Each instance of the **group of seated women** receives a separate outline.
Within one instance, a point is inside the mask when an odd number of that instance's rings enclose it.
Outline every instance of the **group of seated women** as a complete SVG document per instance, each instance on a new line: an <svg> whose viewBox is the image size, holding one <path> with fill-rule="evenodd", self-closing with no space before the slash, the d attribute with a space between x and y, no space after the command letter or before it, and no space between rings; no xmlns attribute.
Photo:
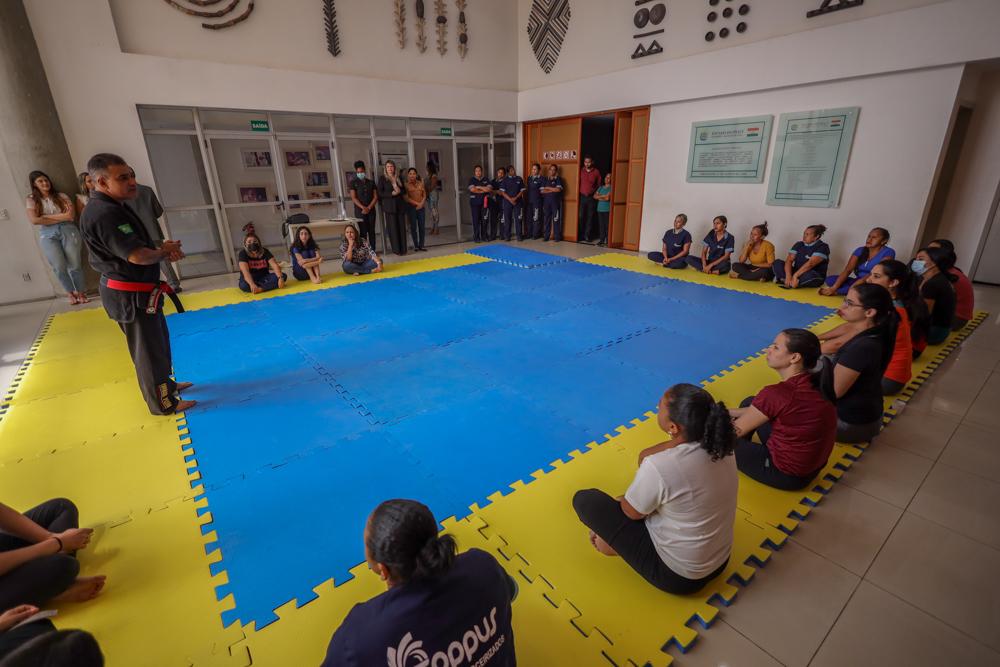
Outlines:
<svg viewBox="0 0 1000 667"><path fill-rule="evenodd" d="M274 257L254 231L244 235L243 247L238 256L240 272L238 286L242 291L256 294L283 288L287 277ZM382 260L377 255L367 239L361 236L356 226L348 224L345 230L340 248L343 269L345 273L356 276L381 272ZM302 226L295 232L295 240L289 249L292 259L292 275L298 280L321 284L322 278L320 267L324 260L309 228Z"/></svg>

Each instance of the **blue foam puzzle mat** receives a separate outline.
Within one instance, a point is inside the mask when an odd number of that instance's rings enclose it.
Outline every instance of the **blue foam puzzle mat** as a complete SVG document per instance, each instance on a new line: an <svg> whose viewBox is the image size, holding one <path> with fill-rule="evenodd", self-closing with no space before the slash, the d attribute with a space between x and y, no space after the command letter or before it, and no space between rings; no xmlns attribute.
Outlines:
<svg viewBox="0 0 1000 667"><path fill-rule="evenodd" d="M702 306L679 302L647 294L642 292L637 292L618 296L593 303L592 307L650 326L663 326L702 310Z"/></svg>
<svg viewBox="0 0 1000 667"><path fill-rule="evenodd" d="M414 499L426 504L439 520L461 512L435 486L435 482L404 457L379 433L361 433L353 439L339 439L328 448L313 449L301 458L252 474L225 487L206 493L214 521L203 527L204 533L215 529L218 541L209 544L205 550L221 549L222 561L211 564L213 574L226 570L230 582L216 588L219 600L232 592L237 607L222 614L223 624L257 622L257 629L279 619L273 610L295 598L299 607L317 597L312 588L333 577L337 586L351 578L348 570L364 561L362 535L368 514L384 499L399 497ZM246 539L253 534L259 539Z"/></svg>
<svg viewBox="0 0 1000 667"><path fill-rule="evenodd" d="M229 305L171 314L166 317L171 338L209 331L215 329L260 321L266 318L265 312L252 308L248 309L242 304Z"/></svg>
<svg viewBox="0 0 1000 667"><path fill-rule="evenodd" d="M194 363L195 359L203 363L222 363L222 359L227 359L241 355L251 351L275 347L289 342L282 332L269 321L264 321L245 323L241 322L237 325L198 332L171 338L171 350L175 363L179 359L186 363ZM205 357L206 350L211 350L211 357Z"/></svg>
<svg viewBox="0 0 1000 667"><path fill-rule="evenodd" d="M675 383L682 382L698 384L734 364L760 351L752 341L739 351L702 339L696 332L690 336L659 328L655 328L638 336L601 349L599 353L619 362L641 370L671 379Z"/></svg>
<svg viewBox="0 0 1000 667"><path fill-rule="evenodd" d="M462 286L469 283L477 284L484 281L477 280L467 272L461 271L457 269L446 269L403 276L399 278L391 279L400 281L405 285L405 289L414 295L414 299L419 297L418 293L412 291L415 289L435 291L441 293L449 289Z"/></svg>
<svg viewBox="0 0 1000 667"><path fill-rule="evenodd" d="M302 350L313 362L319 368L326 373L335 375L348 370L365 366L369 366L398 357L414 353L430 346L426 341L389 322L383 322L366 327L335 334L303 339L298 341Z"/></svg>
<svg viewBox="0 0 1000 667"><path fill-rule="evenodd" d="M487 496L499 491L509 493L509 485L518 480L531 480L530 474L539 469L548 469L550 463L558 458L568 459L568 453L584 446L593 439L578 426L523 398L509 388L500 386L487 389L419 414L385 430L386 436L395 441L399 449L428 469L450 493L449 497L455 505L465 508L475 503L485 504Z"/></svg>
<svg viewBox="0 0 1000 667"><path fill-rule="evenodd" d="M300 456L318 447L331 446L337 439L373 428L372 419L368 418L349 396L340 393L323 379L270 391L245 400L232 399L226 402L218 396L199 404L187 413L194 451L203 484L208 488L219 488L262 467L279 465L289 457Z"/></svg>
<svg viewBox="0 0 1000 667"><path fill-rule="evenodd" d="M448 351L456 357L502 383L548 367L559 361L577 356L579 351L566 343L521 326L507 328L459 341L448 346Z"/></svg>
<svg viewBox="0 0 1000 667"><path fill-rule="evenodd" d="M325 289L308 292L286 295L280 297L256 300L248 304L269 316L272 320L276 321L291 314L309 310L322 309L347 303L353 301L349 297L351 293L345 286L337 289ZM244 303L237 306L242 307Z"/></svg>
<svg viewBox="0 0 1000 667"><path fill-rule="evenodd" d="M613 286L619 289L622 294L641 290L672 282L669 278L623 270L614 270L596 274L587 278L583 282L588 284Z"/></svg>
<svg viewBox="0 0 1000 667"><path fill-rule="evenodd" d="M571 280L573 276L555 273L546 269L552 266L543 268L521 269L516 273L510 273L492 280L512 289L530 290Z"/></svg>
<svg viewBox="0 0 1000 667"><path fill-rule="evenodd" d="M573 261L565 263L547 266L543 270L549 273L564 277L566 279L574 279L583 278L607 272L621 271L620 269L599 265Z"/></svg>
<svg viewBox="0 0 1000 667"><path fill-rule="evenodd" d="M405 357L386 362L380 366L377 374L365 367L341 374L337 377L339 385L363 406L379 424L393 424L406 417L492 386L494 382L490 377L448 352L449 348L432 348Z"/></svg>
<svg viewBox="0 0 1000 667"><path fill-rule="evenodd" d="M296 312L291 312L269 320L275 328L288 337L305 339L357 329L382 323L384 319L381 314L390 311L392 308L371 308L366 301L353 304L340 304L317 309L309 309Z"/></svg>
<svg viewBox="0 0 1000 667"><path fill-rule="evenodd" d="M515 273L519 273L525 271L524 267L519 267L512 265L494 261L490 261L458 267L460 271L467 273L476 277L487 279L494 279L507 277Z"/></svg>
<svg viewBox="0 0 1000 667"><path fill-rule="evenodd" d="M589 306L582 306L523 323L522 326L564 342L580 352L596 349L647 331L649 327L635 322L629 319L616 316Z"/></svg>
<svg viewBox="0 0 1000 667"><path fill-rule="evenodd" d="M508 321L460 303L452 303L451 305L429 311L396 318L392 320L401 328L433 345L444 345L461 339L494 331L510 325Z"/></svg>
<svg viewBox="0 0 1000 667"><path fill-rule="evenodd" d="M600 276L592 276L580 279L568 281L538 288L532 291L554 298L561 299L575 305L583 305L619 296L629 291L628 289L618 285L594 281Z"/></svg>
<svg viewBox="0 0 1000 667"><path fill-rule="evenodd" d="M513 292L509 296L499 297L478 301L469 305L478 310L505 319L511 322L523 322L574 307L573 305L565 301L549 297L532 290Z"/></svg>
<svg viewBox="0 0 1000 667"><path fill-rule="evenodd" d="M647 294L698 305L730 303L735 304L743 301L745 297L756 296L751 294L695 283L673 279L667 282L646 288L641 291ZM720 277L720 280L728 280L728 278Z"/></svg>
<svg viewBox="0 0 1000 667"><path fill-rule="evenodd" d="M310 364L289 341L271 348L246 352L228 358L218 363L189 363L189 359L174 355L174 367L179 381L193 382L195 386L184 391L183 398L196 400L200 402L238 400L290 385L321 378L320 372ZM260 369L266 369L266 376L261 376Z"/></svg>
<svg viewBox="0 0 1000 667"><path fill-rule="evenodd" d="M537 251L497 244L492 244L466 251L468 253L501 262L527 268L563 263L572 261L567 258Z"/></svg>

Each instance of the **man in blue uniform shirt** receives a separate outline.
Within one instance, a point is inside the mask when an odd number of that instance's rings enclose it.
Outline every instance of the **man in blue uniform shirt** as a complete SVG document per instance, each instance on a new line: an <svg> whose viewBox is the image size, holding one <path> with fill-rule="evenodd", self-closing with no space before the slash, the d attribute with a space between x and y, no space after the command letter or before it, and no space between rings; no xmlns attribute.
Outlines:
<svg viewBox="0 0 1000 667"><path fill-rule="evenodd" d="M542 239L542 198L541 189L545 179L541 174L541 166L536 163L531 166L531 173L525 182L526 200L526 209L524 213L526 224L526 237L534 239Z"/></svg>
<svg viewBox="0 0 1000 667"><path fill-rule="evenodd" d="M523 241L522 231L523 227L523 208L522 201L524 189L524 183L520 176L517 176L513 165L508 165L505 176L500 183L500 191L503 198L503 217L504 223L502 232L505 241L509 242L511 238L511 225L515 228L517 239L519 243Z"/></svg>
<svg viewBox="0 0 1000 667"><path fill-rule="evenodd" d="M492 189L489 181L483 178L483 168L477 165L474 170L474 177L469 180L468 188L470 193L470 201L474 242L481 243L485 232L484 222L488 220L487 210L488 196Z"/></svg>
<svg viewBox="0 0 1000 667"><path fill-rule="evenodd" d="M544 180L541 188L544 223L543 241L548 241L550 238L557 243L562 240L561 216L562 198L564 190L564 181L558 174L558 165L552 164L549 168L549 175Z"/></svg>

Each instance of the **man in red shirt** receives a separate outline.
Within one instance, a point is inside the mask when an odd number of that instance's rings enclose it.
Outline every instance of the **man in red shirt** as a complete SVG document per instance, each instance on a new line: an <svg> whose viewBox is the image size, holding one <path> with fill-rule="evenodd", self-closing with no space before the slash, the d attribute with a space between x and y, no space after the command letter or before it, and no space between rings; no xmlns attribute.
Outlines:
<svg viewBox="0 0 1000 667"><path fill-rule="evenodd" d="M597 202L594 196L601 184L601 174L593 165L593 159L589 155L584 157L584 168L580 171L579 228L579 237L584 243L589 243L596 239L596 233L594 229Z"/></svg>

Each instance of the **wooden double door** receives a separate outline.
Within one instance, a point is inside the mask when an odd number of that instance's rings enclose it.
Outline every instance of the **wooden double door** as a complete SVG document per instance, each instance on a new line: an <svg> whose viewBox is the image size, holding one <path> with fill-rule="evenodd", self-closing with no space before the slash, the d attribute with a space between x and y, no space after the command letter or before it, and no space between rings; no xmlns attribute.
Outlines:
<svg viewBox="0 0 1000 667"><path fill-rule="evenodd" d="M615 111L611 206L609 230L609 247L638 250L641 225L643 193L648 131L649 107ZM529 174L531 165L535 163L542 165L542 174L547 175L550 164L556 164L565 183L563 203L563 238L568 241L576 241L579 204L580 173L583 159L581 151L583 116L525 123L523 135L525 163L523 174Z"/></svg>

